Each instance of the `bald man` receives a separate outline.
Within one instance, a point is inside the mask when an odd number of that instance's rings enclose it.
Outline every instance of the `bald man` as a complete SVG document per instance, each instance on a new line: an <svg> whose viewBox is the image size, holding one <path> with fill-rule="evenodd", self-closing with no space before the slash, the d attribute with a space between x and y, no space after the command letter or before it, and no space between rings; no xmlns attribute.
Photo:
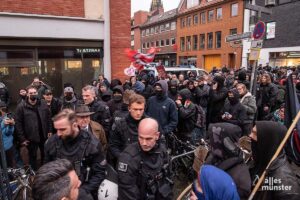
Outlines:
<svg viewBox="0 0 300 200"><path fill-rule="evenodd" d="M119 177L118 199L127 200L136 200L153 199L158 200L162 199L167 200L172 199L172 187L169 175L169 158L164 144L160 142L159 136L158 125L157 121L151 118L145 118L139 123L138 132L138 142L131 144L120 154L117 169Z"/></svg>

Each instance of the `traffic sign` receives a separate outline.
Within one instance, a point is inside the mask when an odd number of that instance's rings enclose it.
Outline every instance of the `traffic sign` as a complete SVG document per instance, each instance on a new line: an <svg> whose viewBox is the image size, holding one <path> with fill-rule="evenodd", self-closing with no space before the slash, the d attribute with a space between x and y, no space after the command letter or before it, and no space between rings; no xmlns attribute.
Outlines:
<svg viewBox="0 0 300 200"><path fill-rule="evenodd" d="M254 49L261 49L263 45L263 40L252 40L251 43L251 48Z"/></svg>
<svg viewBox="0 0 300 200"><path fill-rule="evenodd" d="M251 49L249 57L250 62L251 61L255 61L259 59L260 53L260 49Z"/></svg>
<svg viewBox="0 0 300 200"><path fill-rule="evenodd" d="M253 33L253 38L256 40L260 39L264 36L266 28L265 27L265 23L261 21L257 22L259 23L256 23Z"/></svg>
<svg viewBox="0 0 300 200"><path fill-rule="evenodd" d="M246 33L238 34L230 35L225 38L226 43L227 42L230 42L239 40L244 39L251 38L251 32L244 32Z"/></svg>

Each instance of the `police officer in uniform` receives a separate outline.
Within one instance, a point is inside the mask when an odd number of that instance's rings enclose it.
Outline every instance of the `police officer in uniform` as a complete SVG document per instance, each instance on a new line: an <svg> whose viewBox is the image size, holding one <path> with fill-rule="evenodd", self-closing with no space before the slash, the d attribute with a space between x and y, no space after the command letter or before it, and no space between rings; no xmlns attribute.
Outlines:
<svg viewBox="0 0 300 200"><path fill-rule="evenodd" d="M138 132L138 142L131 144L120 154L117 169L119 177L118 184L118 200L158 200L162 199L167 200L172 199L172 186L173 182L170 178L169 169L169 158L164 144L159 139L158 122L151 118L145 118L139 123Z"/></svg>
<svg viewBox="0 0 300 200"><path fill-rule="evenodd" d="M57 134L53 135L45 144L45 163L55 160L60 159L67 159L73 163L76 172L82 183L79 194L80 199L89 199L85 196L93 195L96 198L98 189L105 176L106 161L102 151L102 147L100 142L93 135L89 133L84 130L80 130L76 121L76 115L74 111L70 109L64 109L58 114L53 118L54 126L57 130Z"/></svg>

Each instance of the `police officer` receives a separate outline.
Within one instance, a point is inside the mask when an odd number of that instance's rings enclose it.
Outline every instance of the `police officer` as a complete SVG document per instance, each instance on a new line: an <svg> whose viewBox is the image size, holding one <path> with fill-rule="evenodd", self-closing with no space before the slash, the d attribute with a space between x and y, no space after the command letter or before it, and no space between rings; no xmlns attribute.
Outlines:
<svg viewBox="0 0 300 200"><path fill-rule="evenodd" d="M119 177L118 184L119 184L118 191L118 199L123 200L158 200L163 199L165 200L172 199L172 182L169 176L169 161L167 151L164 144L160 142L159 137L158 125L157 121L151 118L145 118L140 123L138 129L138 142L131 144L120 154L117 169Z"/></svg>
<svg viewBox="0 0 300 200"><path fill-rule="evenodd" d="M109 151L111 154L114 164L115 162L118 158L121 152L130 144L138 141L138 126L140 122L143 118L145 118L144 112L145 106L145 99L142 95L134 94L130 96L128 108L129 112L126 116L125 118L117 118L114 123L112 127L112 130L110 135L109 144Z"/></svg>
<svg viewBox="0 0 300 200"><path fill-rule="evenodd" d="M105 174L106 161L103 155L101 143L91 134L83 130L80 130L76 121L76 115L74 111L70 109L64 109L57 115L53 118L54 126L57 130L57 134L53 135L45 144L45 163L55 160L60 159L67 159L73 163L76 172L82 183L80 187L80 192L79 196L83 196L87 194L92 194L93 196L97 196L97 191L102 181L104 180Z"/></svg>

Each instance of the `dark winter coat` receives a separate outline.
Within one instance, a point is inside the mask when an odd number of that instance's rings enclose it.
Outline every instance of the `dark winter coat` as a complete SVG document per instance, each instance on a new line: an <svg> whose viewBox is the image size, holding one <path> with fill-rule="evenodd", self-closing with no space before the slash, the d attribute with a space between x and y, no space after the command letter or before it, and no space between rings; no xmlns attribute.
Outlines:
<svg viewBox="0 0 300 200"><path fill-rule="evenodd" d="M160 127L162 128L163 134L167 134L175 130L177 126L178 120L178 115L176 107L175 102L167 96L168 87L166 81L162 80L156 83L160 84L162 88L164 95L161 99L156 96L153 96L149 98L147 103L146 110L146 114L150 117L155 118L158 122Z"/></svg>
<svg viewBox="0 0 300 200"><path fill-rule="evenodd" d="M26 101L23 101L17 106L15 114L15 119L16 123L15 127L17 132L17 137L20 142L21 143L27 140L38 143L43 142L47 139L48 133L52 132L52 124L50 111L45 101L43 100L38 100L37 104L34 106L28 103L27 99Z"/></svg>
<svg viewBox="0 0 300 200"><path fill-rule="evenodd" d="M199 92L197 96L198 98L198 105L199 105L203 108L207 108L208 104L209 98L210 87L206 84L201 85L197 86L199 87Z"/></svg>
<svg viewBox="0 0 300 200"><path fill-rule="evenodd" d="M111 121L111 117L110 113L109 108L104 102L100 101L98 101L94 100L91 104L88 105L91 112L96 112L92 115L91 116L91 120L95 121L101 124L103 127L106 133L107 134L108 134L110 127Z"/></svg>

